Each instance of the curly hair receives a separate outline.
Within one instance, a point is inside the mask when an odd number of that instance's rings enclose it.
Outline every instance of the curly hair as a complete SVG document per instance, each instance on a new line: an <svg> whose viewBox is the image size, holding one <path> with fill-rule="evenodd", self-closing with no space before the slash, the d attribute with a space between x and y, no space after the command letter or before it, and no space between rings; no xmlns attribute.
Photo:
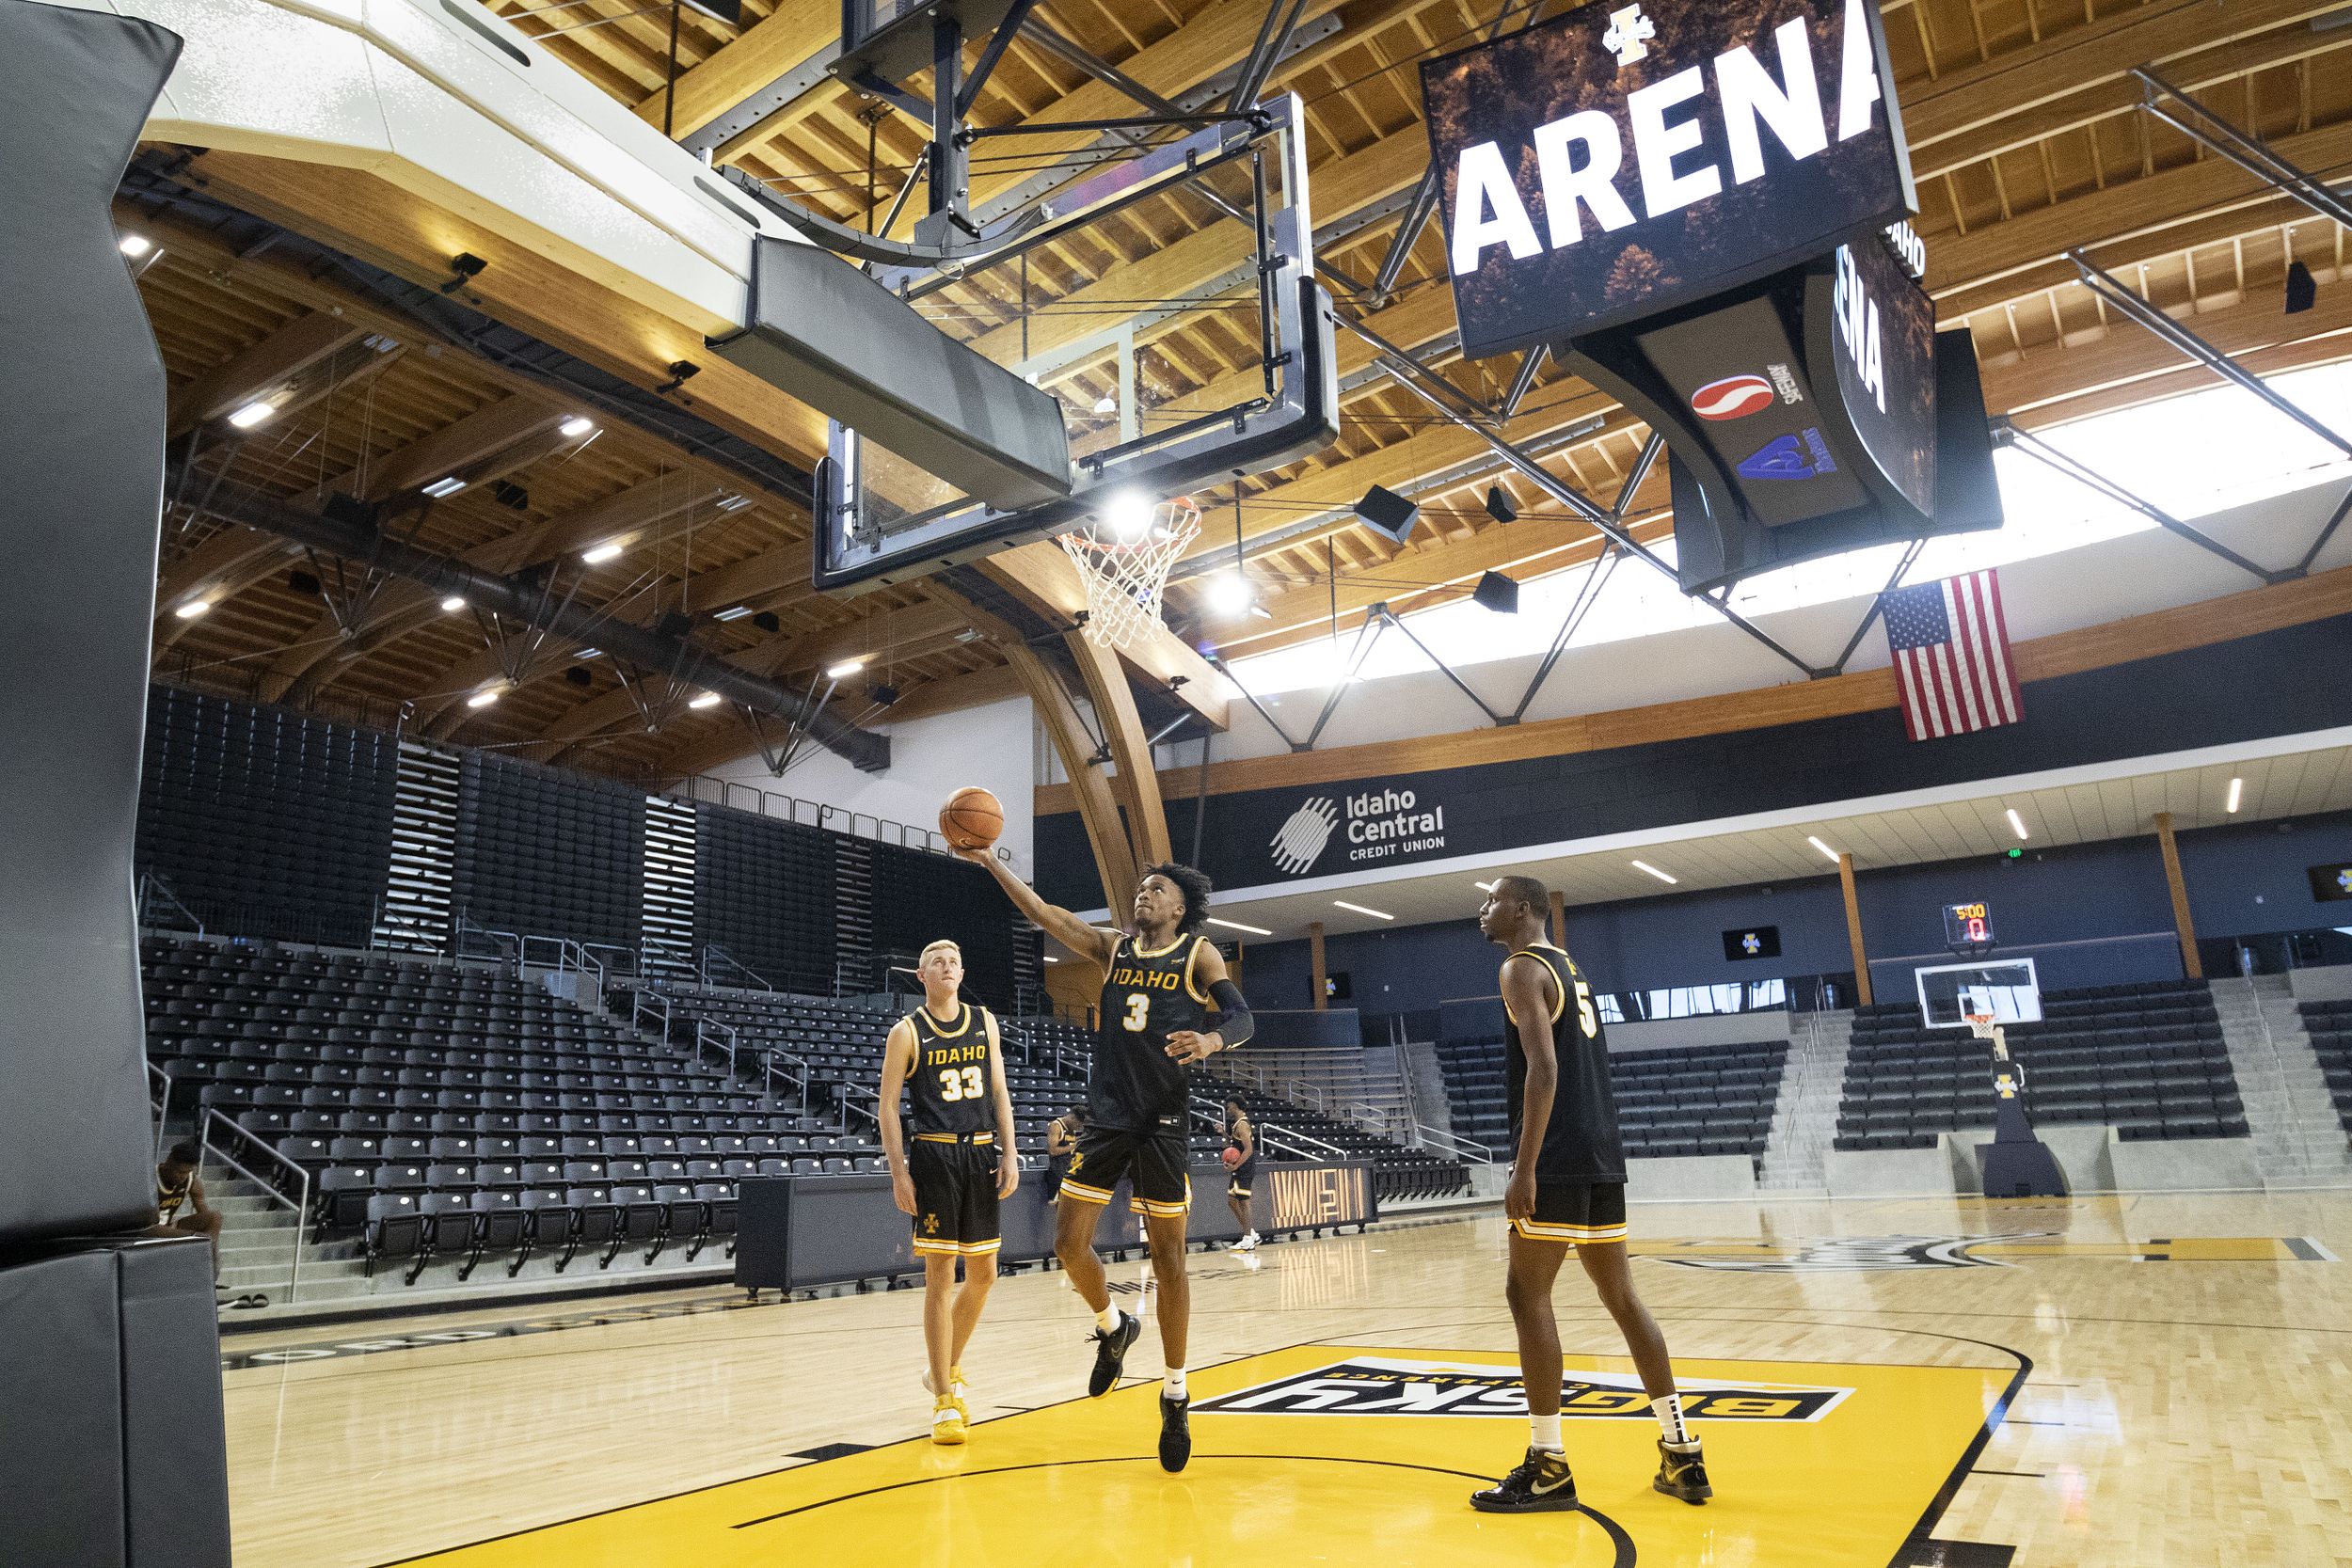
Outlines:
<svg viewBox="0 0 2352 1568"><path fill-rule="evenodd" d="M1159 875L1176 887L1183 898L1184 912L1177 925L1178 934L1187 936L1198 934L1206 918L1214 884L1206 874L1193 867L1170 861L1147 867L1144 876Z"/></svg>

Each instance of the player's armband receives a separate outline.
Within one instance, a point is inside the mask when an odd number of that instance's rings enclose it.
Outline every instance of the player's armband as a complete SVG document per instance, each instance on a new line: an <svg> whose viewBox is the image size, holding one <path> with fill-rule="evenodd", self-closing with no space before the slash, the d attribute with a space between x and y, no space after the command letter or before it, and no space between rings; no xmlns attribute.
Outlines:
<svg viewBox="0 0 2352 1568"><path fill-rule="evenodd" d="M1220 1036L1227 1050L1238 1049L1254 1035L1254 1019L1239 989L1231 978L1216 980L1210 987L1210 998L1219 1011L1213 1027Z"/></svg>

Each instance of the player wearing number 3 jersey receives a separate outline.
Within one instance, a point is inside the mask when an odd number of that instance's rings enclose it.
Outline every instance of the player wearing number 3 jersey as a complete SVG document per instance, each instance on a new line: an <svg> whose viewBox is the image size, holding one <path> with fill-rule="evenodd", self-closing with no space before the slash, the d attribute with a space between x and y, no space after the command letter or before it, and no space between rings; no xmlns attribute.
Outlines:
<svg viewBox="0 0 2352 1568"><path fill-rule="evenodd" d="M924 949L916 969L927 992L924 1005L896 1023L887 1038L882 1079L880 1125L898 1208L914 1219L914 1251L925 1263L925 1327L929 1364L924 1385L935 1394L932 1440L947 1445L965 1442L969 1419L961 1358L993 1279L1000 1239L999 1202L1018 1186L1018 1164L1012 1111L1002 1067L998 1027L993 1014L966 1004L959 995L963 964L952 942L935 942ZM903 1135L898 1112L902 1085L911 1102L912 1144ZM960 1291L954 1278L960 1259L965 1275Z"/></svg>
<svg viewBox="0 0 2352 1568"><path fill-rule="evenodd" d="M1185 1370L1189 1297L1184 1269L1185 1226L1190 1196L1185 1151L1191 1085L1185 1067L1246 1042L1254 1025L1216 946L1200 936L1211 890L1207 877L1190 867L1168 863L1149 869L1133 897L1133 934L1100 929L1046 902L991 854L977 850L961 853L988 868L1025 917L1104 970L1086 1121L1059 1193L1056 1250L1074 1287L1096 1315L1095 1359L1089 1393L1099 1398L1116 1386L1141 1322L1111 1305L1106 1278L1092 1247L1099 1220L1122 1178L1130 1184L1132 1208L1143 1216L1158 1297L1164 1368L1159 1460L1169 1472L1183 1469L1190 1455Z"/></svg>

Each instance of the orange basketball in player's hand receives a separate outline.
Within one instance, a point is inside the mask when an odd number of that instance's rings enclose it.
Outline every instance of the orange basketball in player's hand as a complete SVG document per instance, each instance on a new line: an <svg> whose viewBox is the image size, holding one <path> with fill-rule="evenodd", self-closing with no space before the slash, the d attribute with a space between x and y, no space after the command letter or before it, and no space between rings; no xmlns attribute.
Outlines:
<svg viewBox="0 0 2352 1568"><path fill-rule="evenodd" d="M1001 833L1004 817L1001 803L988 789L969 785L955 792L943 806L940 816L940 832L958 849L984 848L993 844Z"/></svg>
<svg viewBox="0 0 2352 1568"><path fill-rule="evenodd" d="M1236 1146L1229 1146L1223 1150L1221 1158L1225 1166L1230 1169L1237 1167L1243 1161L1243 1151Z"/></svg>

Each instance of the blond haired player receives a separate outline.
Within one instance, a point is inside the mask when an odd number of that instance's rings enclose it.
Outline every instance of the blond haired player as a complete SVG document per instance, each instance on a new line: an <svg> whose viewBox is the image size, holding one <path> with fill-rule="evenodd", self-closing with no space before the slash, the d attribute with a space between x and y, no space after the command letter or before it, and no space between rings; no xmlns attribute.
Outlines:
<svg viewBox="0 0 2352 1568"><path fill-rule="evenodd" d="M931 1439L949 1446L966 1442L970 1419L961 1360L993 1282L1000 1239L999 1202L1017 1189L1019 1174L1012 1108L1003 1069L998 1027L993 1014L960 998L963 963L957 943L939 940L923 949L916 971L925 990L925 1004L894 1025L886 1040L881 1082L881 1131L898 1207L914 1218L914 1249L925 1267L926 1387L935 1395ZM911 1101L912 1149L902 1132L898 1109L902 1085ZM960 1289L955 1282L959 1259L965 1276Z"/></svg>

